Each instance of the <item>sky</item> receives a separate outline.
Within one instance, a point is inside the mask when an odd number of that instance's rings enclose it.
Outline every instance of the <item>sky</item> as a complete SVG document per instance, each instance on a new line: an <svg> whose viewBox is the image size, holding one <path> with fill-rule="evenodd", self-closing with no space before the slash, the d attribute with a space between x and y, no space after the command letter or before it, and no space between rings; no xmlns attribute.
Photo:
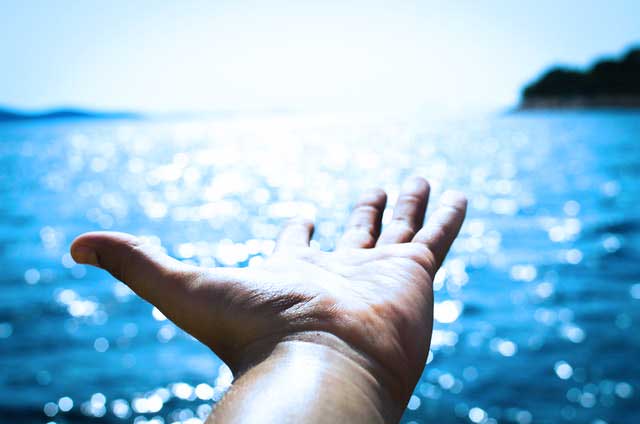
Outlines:
<svg viewBox="0 0 640 424"><path fill-rule="evenodd" d="M619 55L632 44L640 44L640 0L444 1L302 1L168 1L156 0L64 1L0 0L0 105L32 110L66 106L151 112L268 111L397 110L430 109L458 111L503 108L516 104L523 86L553 64L586 66L601 55Z"/></svg>

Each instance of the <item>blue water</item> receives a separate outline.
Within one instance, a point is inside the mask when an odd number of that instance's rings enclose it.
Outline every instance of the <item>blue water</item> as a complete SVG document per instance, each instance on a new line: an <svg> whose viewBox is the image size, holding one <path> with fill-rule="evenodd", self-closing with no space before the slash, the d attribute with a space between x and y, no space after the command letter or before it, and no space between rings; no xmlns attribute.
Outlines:
<svg viewBox="0 0 640 424"><path fill-rule="evenodd" d="M191 122L165 121L96 121L0 124L0 284L0 414L2 422L166 422L199 423L232 382L229 370L211 353L104 272L74 264L67 252L71 240L83 231L102 229L126 231L150 238L178 258L207 266L245 266L270 252L280 222L297 213L315 218L318 224L315 239L321 248L330 249L356 193L375 184L388 190L392 201L403 178L414 173L430 178L436 198L443 187L461 189L471 197L468 219L443 271L436 277L436 325L429 362L402 421L407 422L609 423L640 422L640 254L640 184L640 114L627 112L568 113L512 115L452 122L360 120L282 116Z"/></svg>

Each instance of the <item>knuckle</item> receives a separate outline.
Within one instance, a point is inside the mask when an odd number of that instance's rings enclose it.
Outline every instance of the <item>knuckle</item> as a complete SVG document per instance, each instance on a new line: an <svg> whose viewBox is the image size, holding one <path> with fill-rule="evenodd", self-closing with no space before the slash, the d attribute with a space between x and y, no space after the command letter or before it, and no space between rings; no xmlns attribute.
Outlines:
<svg viewBox="0 0 640 424"><path fill-rule="evenodd" d="M424 196L414 193L404 193L406 194L402 194L399 198L398 203L401 203L411 205L416 205L421 204L424 200Z"/></svg>
<svg viewBox="0 0 640 424"><path fill-rule="evenodd" d="M126 281L130 281L133 264L135 258L144 253L142 249L142 242L136 238L127 241L124 245L124 250L118 262L116 270L117 274L116 276L119 280Z"/></svg>
<svg viewBox="0 0 640 424"><path fill-rule="evenodd" d="M407 230L413 231L412 225L411 224L410 217L408 217L404 215L399 215L401 216L394 216L390 224L392 226L395 228L395 231L402 231L406 229Z"/></svg>
<svg viewBox="0 0 640 424"><path fill-rule="evenodd" d="M366 240L366 244L374 244L376 239L377 233L374 227L370 225L360 225L354 227L354 230L358 232L359 238L362 240Z"/></svg>
<svg viewBox="0 0 640 424"><path fill-rule="evenodd" d="M356 205L355 212L359 215L364 215L368 217L368 216L375 215L379 212L379 209L375 206L371 204L361 204L357 206Z"/></svg>
<svg viewBox="0 0 640 424"><path fill-rule="evenodd" d="M438 267L438 262L432 251L424 245L416 243L411 243L411 248L407 255L409 258L421 266L428 271L435 273Z"/></svg>
<svg viewBox="0 0 640 424"><path fill-rule="evenodd" d="M415 232L407 222L403 221L394 221L390 226L385 232L388 238L395 240L410 240L414 236Z"/></svg>

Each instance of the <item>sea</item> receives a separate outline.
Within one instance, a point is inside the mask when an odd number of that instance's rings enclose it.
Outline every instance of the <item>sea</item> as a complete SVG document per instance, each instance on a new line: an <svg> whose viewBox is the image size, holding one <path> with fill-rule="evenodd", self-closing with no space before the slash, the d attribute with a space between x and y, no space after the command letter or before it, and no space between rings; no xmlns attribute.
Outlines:
<svg viewBox="0 0 640 424"><path fill-rule="evenodd" d="M210 351L104 271L76 264L68 253L72 239L87 230L118 230L145 237L180 260L208 267L244 267L269 255L281 224L292 215L313 218L317 224L313 244L330 251L360 190L382 186L393 201L404 178L417 174L430 179L434 199L446 188L462 190L469 196L468 218L443 268L435 276L435 326L428 363L402 418L402 423L639 423L640 415L640 112L612 110L500 113L454 119L359 117L290 114L114 120L65 120L0 122L0 423L201 423L233 381L231 370Z"/></svg>

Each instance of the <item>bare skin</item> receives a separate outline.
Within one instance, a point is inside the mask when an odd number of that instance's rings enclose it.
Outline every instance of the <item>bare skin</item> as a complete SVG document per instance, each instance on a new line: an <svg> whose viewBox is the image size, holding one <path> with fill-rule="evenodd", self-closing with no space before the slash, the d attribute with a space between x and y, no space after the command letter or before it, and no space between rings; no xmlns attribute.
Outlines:
<svg viewBox="0 0 640 424"><path fill-rule="evenodd" d="M350 422L355 423L398 422L423 369L429 348L433 319L432 280L459 231L465 216L466 198L457 192L446 192L428 221L423 225L429 192L428 183L419 177L406 182L395 206L392 221L382 229L381 220L387 195L379 189L363 194L353 211L335 251L324 252L308 247L314 224L294 219L282 230L274 254L258 266L245 268L202 268L186 265L124 233L98 232L83 234L74 241L70 251L76 261L105 269L163 312L167 317L209 347L230 366L236 378L230 390L216 406L208 421L225 423L262 422Z"/></svg>

